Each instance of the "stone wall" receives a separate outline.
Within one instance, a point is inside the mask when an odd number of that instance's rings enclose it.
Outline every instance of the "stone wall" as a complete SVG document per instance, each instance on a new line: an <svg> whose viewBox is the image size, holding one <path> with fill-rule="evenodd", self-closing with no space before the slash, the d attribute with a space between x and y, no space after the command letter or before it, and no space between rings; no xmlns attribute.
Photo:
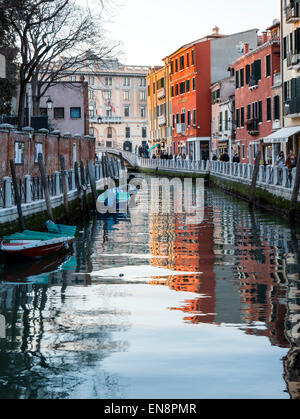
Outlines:
<svg viewBox="0 0 300 419"><path fill-rule="evenodd" d="M34 176L39 176L39 167L37 161L37 154L42 151L44 155L46 173L51 174L56 171L60 171L60 155L65 156L66 169L70 171L73 167L76 160L79 164L82 160L86 165L86 161L91 160L94 162L95 154L95 141L93 137L87 136L83 137L77 136L76 137L56 135L44 133L38 133L30 135L29 133L13 131L8 131L0 130L0 179L6 176L10 176L10 159L15 160L17 177L22 177L27 174Z"/></svg>

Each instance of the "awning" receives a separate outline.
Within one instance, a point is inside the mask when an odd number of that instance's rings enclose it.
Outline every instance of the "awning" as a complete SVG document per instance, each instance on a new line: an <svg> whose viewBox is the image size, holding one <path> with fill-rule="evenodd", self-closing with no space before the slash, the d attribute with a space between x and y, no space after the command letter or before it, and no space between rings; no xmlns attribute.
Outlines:
<svg viewBox="0 0 300 419"><path fill-rule="evenodd" d="M300 126L296 126L292 127L289 127L281 129L267 137L263 140L265 144L266 144L287 143L289 138L294 135L298 133L300 133Z"/></svg>

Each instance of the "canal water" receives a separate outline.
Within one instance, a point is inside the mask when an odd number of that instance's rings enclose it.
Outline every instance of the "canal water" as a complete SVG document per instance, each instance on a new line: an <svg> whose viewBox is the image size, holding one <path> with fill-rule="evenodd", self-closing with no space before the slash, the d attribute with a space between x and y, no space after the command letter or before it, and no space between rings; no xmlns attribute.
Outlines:
<svg viewBox="0 0 300 419"><path fill-rule="evenodd" d="M201 199L204 206L202 215L176 211L172 205L158 206L170 198L164 192L148 201L148 191L142 188L128 215L103 217L96 215L79 227L73 254L51 258L28 264L2 265L0 283L0 367L0 398L19 398L176 399L253 398L284 399L300 397L299 367L300 333L299 231L294 231L283 220L259 211L250 212L247 204L218 190L206 187ZM193 200L198 189L203 187L193 185ZM151 177L144 177L150 185Z"/></svg>

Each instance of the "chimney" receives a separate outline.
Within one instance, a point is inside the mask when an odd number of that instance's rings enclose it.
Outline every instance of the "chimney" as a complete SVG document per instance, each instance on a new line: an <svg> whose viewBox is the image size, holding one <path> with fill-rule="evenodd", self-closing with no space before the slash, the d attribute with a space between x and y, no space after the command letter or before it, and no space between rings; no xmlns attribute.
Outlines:
<svg viewBox="0 0 300 419"><path fill-rule="evenodd" d="M249 44L245 43L244 44L244 55L246 55L249 51Z"/></svg>
<svg viewBox="0 0 300 419"><path fill-rule="evenodd" d="M215 34L219 34L219 27L215 26L212 30L212 33Z"/></svg>
<svg viewBox="0 0 300 419"><path fill-rule="evenodd" d="M263 44L267 42L268 42L268 34L266 31L262 33L262 42Z"/></svg>

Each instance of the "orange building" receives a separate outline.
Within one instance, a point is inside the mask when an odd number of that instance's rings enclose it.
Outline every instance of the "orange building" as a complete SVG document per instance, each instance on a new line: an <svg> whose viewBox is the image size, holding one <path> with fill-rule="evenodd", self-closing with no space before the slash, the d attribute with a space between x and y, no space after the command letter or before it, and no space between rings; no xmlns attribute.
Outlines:
<svg viewBox="0 0 300 419"><path fill-rule="evenodd" d="M247 39L253 48L257 46L257 30L255 29L232 35L221 35L218 28L214 28L212 34L196 41L183 46L166 58L170 63L171 72L172 120L172 130L173 152L189 155L191 160L201 160L204 156L209 157L210 151L211 121L211 104L210 85L228 76L227 72L228 64L240 56L238 45Z"/></svg>

